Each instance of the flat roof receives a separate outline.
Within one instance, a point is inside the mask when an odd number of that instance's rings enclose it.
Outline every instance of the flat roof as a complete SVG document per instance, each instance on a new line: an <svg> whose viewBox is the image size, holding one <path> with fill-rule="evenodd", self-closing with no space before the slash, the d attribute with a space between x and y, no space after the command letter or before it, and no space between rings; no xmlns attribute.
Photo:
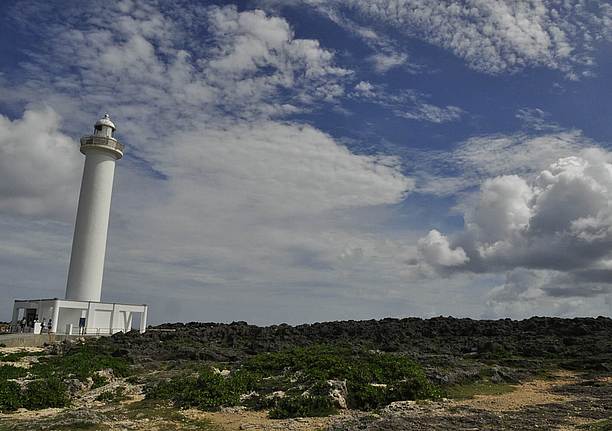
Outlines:
<svg viewBox="0 0 612 431"><path fill-rule="evenodd" d="M78 302L87 303L110 304L125 305L134 306L147 306L147 304L120 303L116 302L93 301L85 301L65 299L55 298L45 298L43 299L15 299L14 302L33 302L56 301L65 301Z"/></svg>

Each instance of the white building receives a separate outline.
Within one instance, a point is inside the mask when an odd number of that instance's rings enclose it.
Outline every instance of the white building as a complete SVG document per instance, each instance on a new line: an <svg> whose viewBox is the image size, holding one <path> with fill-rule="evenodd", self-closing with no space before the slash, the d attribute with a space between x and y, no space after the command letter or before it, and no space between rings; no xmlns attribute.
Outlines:
<svg viewBox="0 0 612 431"><path fill-rule="evenodd" d="M45 328L51 320L50 332L60 334L107 335L122 331L128 332L137 319L140 332L145 332L148 308L145 304L139 305L100 302L115 164L123 156L124 146L113 136L116 128L106 113L95 125L93 135L81 137L80 151L86 156L82 180L66 290L65 299L15 300L12 319L12 331L26 330L37 333L41 331L40 323L45 322ZM27 323L22 330L23 322Z"/></svg>

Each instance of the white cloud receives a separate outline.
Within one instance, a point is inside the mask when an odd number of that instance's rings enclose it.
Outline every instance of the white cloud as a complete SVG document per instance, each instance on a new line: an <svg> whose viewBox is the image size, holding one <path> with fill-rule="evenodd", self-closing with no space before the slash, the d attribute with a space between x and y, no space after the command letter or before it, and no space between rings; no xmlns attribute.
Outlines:
<svg viewBox="0 0 612 431"><path fill-rule="evenodd" d="M530 202L534 193L526 181L515 175L510 176L501 176L486 180L481 187L479 201L472 214L466 214L466 224L481 238L485 238L487 243L494 243L521 233L528 225L531 215Z"/></svg>
<svg viewBox="0 0 612 431"><path fill-rule="evenodd" d="M532 66L542 66L563 71L569 79L577 79L582 74L588 75L594 63L591 53L594 41L605 37L609 38L610 7L603 2L595 4L584 1L568 2L555 2L544 0L471 0L461 3L448 0L433 2L418 0L382 0L352 1L344 0L330 1L310 0L306 2L315 5L320 9L333 9L335 15L352 17L358 23L365 21L389 25L409 36L418 38L449 50L465 60L474 69L493 74L517 70Z"/></svg>
<svg viewBox="0 0 612 431"><path fill-rule="evenodd" d="M612 239L612 155L602 149L585 149L577 155L559 159L535 177L527 180L516 176L500 176L485 181L472 205L464 205L465 228L447 248L462 247L469 259L456 269L479 272L491 272L520 269L543 271L549 281L539 283L538 296L572 298L589 297L612 292L609 274ZM510 280L495 293L496 300L502 300L502 296L513 292L522 297L530 290L532 283L516 283ZM528 278L534 274L528 272L519 272Z"/></svg>
<svg viewBox="0 0 612 431"><path fill-rule="evenodd" d="M458 247L451 249L448 239L437 230L431 230L427 235L418 241L418 246L419 256L427 263L434 266L450 267L465 264L469 259L462 248Z"/></svg>
<svg viewBox="0 0 612 431"><path fill-rule="evenodd" d="M519 268L507 272L504 282L491 290L487 295L487 310L484 317L495 318L511 315L517 318L526 318L536 315L551 315L563 317L607 315L612 304L612 286L604 283L594 283L558 271L538 270Z"/></svg>
<svg viewBox="0 0 612 431"><path fill-rule="evenodd" d="M557 124L550 121L551 117L551 114L538 108L521 108L516 113L515 117L523 122L524 128L536 131L560 131L561 127Z"/></svg>
<svg viewBox="0 0 612 431"><path fill-rule="evenodd" d="M373 97L375 96L374 89L376 87L369 82L365 81L361 81L353 88L357 91L363 94L367 97Z"/></svg>
<svg viewBox="0 0 612 431"><path fill-rule="evenodd" d="M456 121L460 119L465 112L459 107L450 105L445 107L441 107L426 103L421 103L412 109L404 111L399 109L395 111L396 115L405 118L420 121L427 121L435 123L442 123Z"/></svg>
<svg viewBox="0 0 612 431"><path fill-rule="evenodd" d="M388 90L385 85L374 85L369 82L361 81L354 87L355 91L349 95L356 100L366 100L391 110L396 116L416 121L426 121L436 123L442 123L456 121L467 113L459 107L450 105L445 107L436 106L426 101L429 96L413 90L404 90L396 91Z"/></svg>
<svg viewBox="0 0 612 431"><path fill-rule="evenodd" d="M371 55L366 59L377 73L383 74L394 68L399 68L410 73L418 72L422 67L411 60L401 44L386 36L370 26L357 24L354 20L352 20L330 7L330 3L309 0L308 4L315 7L317 11L339 26L357 37L371 49L376 53Z"/></svg>
<svg viewBox="0 0 612 431"><path fill-rule="evenodd" d="M172 138L175 144L171 151L172 162L161 161L160 165L173 182L177 182L177 194L183 186L182 179L199 181L200 175L214 174L209 183L192 184L190 188L197 187L200 196L205 196L206 205L222 206L225 212L255 211L255 215L265 212L280 217L297 213L303 215L344 208L397 203L411 187L411 181L398 172L395 159L355 155L335 142L331 137L310 126L288 123L284 124L268 121L255 124L234 124L229 127L211 127L175 134Z"/></svg>
<svg viewBox="0 0 612 431"><path fill-rule="evenodd" d="M12 121L7 117L0 115L0 212L18 215L45 217L58 217L65 220L74 217L75 205L82 160L77 143L67 136L60 132L60 118L50 107L34 110L29 110L24 113L23 117Z"/></svg>
<svg viewBox="0 0 612 431"><path fill-rule="evenodd" d="M380 73L384 73L392 69L402 65L406 64L408 60L408 55L401 53L378 53L368 57L368 61L372 63L375 70Z"/></svg>
<svg viewBox="0 0 612 431"><path fill-rule="evenodd" d="M587 148L595 146L593 142L576 129L571 131L542 132L538 134L518 133L511 135L501 135L479 136L471 138L461 144L452 152L438 152L416 153L409 155L414 162L418 190L424 193L430 193L443 196L460 192L479 185L488 178L497 176L517 174L531 180L544 169L560 158L572 156Z"/></svg>

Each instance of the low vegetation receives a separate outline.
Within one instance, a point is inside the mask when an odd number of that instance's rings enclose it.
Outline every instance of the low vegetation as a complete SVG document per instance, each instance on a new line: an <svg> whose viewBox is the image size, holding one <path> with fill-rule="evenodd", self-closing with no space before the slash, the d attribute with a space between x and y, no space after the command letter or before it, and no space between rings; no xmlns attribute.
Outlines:
<svg viewBox="0 0 612 431"><path fill-rule="evenodd" d="M45 378L54 376L59 378L70 377L83 381L89 378L93 378L95 372L104 369L111 369L116 376L126 377L132 374L129 361L122 357L113 357L112 355L98 351L91 346L85 345L72 349L62 355L44 357L40 358L38 363L34 364L31 369L32 374L41 378Z"/></svg>
<svg viewBox="0 0 612 431"><path fill-rule="evenodd" d="M612 431L612 418L608 419L606 419L595 422L596 423L587 424L580 426L580 428L589 431Z"/></svg>
<svg viewBox="0 0 612 431"><path fill-rule="evenodd" d="M486 382L475 382L473 383L458 385L454 385L447 388L446 391L448 397L456 399L467 399L472 398L476 395L499 395L511 392L515 390L515 386L509 384L505 384Z"/></svg>
<svg viewBox="0 0 612 431"><path fill-rule="evenodd" d="M211 369L205 369L194 375L182 375L147 387L146 399L171 401L176 407L195 407L206 410L239 405L243 402L253 408L271 408L270 417L324 416L334 413L337 407L330 396L331 383L338 382L346 386L348 407L370 411L396 401L440 397L440 392L427 379L421 367L409 358L388 353L357 351L347 348L320 345L311 347L302 347L271 353L263 353L246 360L241 366L225 376Z"/></svg>
<svg viewBox="0 0 612 431"><path fill-rule="evenodd" d="M115 375L122 376L130 375L131 371L130 365L127 360L97 351L93 348L85 345L73 349L63 355L51 356L42 356L40 352L34 355L41 357L29 369L7 365L0 366L0 411L12 411L23 407L27 409L34 410L52 407L64 407L70 404L70 397L68 389L65 383L65 379L77 379L83 382L91 378L95 385L97 381L100 386L106 383L105 379L95 374L98 370L111 369ZM17 360L25 356L33 356L31 352L11 353L10 359Z"/></svg>
<svg viewBox="0 0 612 431"><path fill-rule="evenodd" d="M17 352L5 353L0 353L0 362L16 362L25 357L28 357L45 355L45 352L36 352L21 351Z"/></svg>
<svg viewBox="0 0 612 431"><path fill-rule="evenodd" d="M10 365L2 365L0 368L0 382L5 380L16 379L24 377L27 375L27 369Z"/></svg>
<svg viewBox="0 0 612 431"><path fill-rule="evenodd" d="M45 379L30 381L23 390L18 383L11 381L0 381L0 412L13 411L23 407L30 410L34 410L51 407L64 407L68 405L70 401L66 386L57 378Z"/></svg>
<svg viewBox="0 0 612 431"><path fill-rule="evenodd" d="M113 389L104 391L99 395L96 398L97 401L102 401L108 403L115 403L129 399L129 398L125 393L125 387L120 386Z"/></svg>

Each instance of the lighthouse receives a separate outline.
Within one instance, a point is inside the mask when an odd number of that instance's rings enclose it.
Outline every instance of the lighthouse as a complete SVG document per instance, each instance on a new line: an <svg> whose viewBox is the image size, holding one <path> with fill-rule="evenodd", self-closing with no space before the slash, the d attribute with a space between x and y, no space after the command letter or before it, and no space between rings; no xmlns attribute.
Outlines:
<svg viewBox="0 0 612 431"><path fill-rule="evenodd" d="M129 331L133 327L135 318L139 320L137 329L141 332L145 332L148 308L147 304L127 304L108 302L101 302L105 256L115 169L116 162L124 156L124 147L115 136L117 128L107 113L94 124L93 133L80 138L80 152L85 156L65 294L65 299L36 299L16 300L13 310L12 329L17 332L23 331L23 321L27 331L37 335L44 331L54 334L87 336L92 335L97 336Z"/></svg>
<svg viewBox="0 0 612 431"><path fill-rule="evenodd" d="M89 301L100 301L101 295L106 246L115 166L116 161L122 158L124 147L114 136L116 129L108 114L105 115L95 123L93 135L81 137L80 151L85 155L85 161L80 192L65 298L66 300Z"/></svg>

